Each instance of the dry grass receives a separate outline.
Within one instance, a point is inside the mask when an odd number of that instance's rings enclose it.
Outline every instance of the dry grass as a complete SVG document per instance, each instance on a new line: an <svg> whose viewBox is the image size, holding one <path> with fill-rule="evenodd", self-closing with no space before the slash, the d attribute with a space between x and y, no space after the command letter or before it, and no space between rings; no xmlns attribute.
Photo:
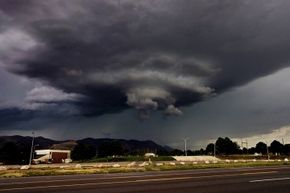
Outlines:
<svg viewBox="0 0 290 193"><path fill-rule="evenodd" d="M111 173L140 172L146 171L145 170L145 168L127 168L123 167L121 168L77 168L79 169L73 168L67 168L63 169L57 168L51 168L31 169L27 170L11 169L5 171L1 171L0 174L0 178L22 177L35 176L43 176L64 175L85 174L92 174Z"/></svg>
<svg viewBox="0 0 290 193"><path fill-rule="evenodd" d="M32 176L41 176L62 175L85 174L90 174L113 173L117 173L138 172L153 171L176 170L201 169L212 168L222 168L245 167L269 166L290 165L290 162L275 162L258 161L254 162L249 162L227 163L223 162L206 164L204 163L192 164L192 163L172 165L168 164L168 163L161 166L157 166L153 164L148 166L142 167L137 166L135 167L120 167L116 168L110 167L103 168L89 167L77 168L73 167L59 168L33 168L26 170L15 169L11 169L0 171L0 177L5 178L23 177Z"/></svg>

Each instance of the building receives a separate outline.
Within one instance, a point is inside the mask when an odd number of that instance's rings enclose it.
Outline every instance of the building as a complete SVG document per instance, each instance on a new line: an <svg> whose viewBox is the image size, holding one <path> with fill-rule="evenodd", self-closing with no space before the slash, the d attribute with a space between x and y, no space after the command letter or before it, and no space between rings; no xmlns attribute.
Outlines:
<svg viewBox="0 0 290 193"><path fill-rule="evenodd" d="M37 164L42 163L65 163L69 162L70 158L71 152L70 150L64 150L46 149L44 150L36 150L35 153L36 155L34 160L33 158L33 163Z"/></svg>

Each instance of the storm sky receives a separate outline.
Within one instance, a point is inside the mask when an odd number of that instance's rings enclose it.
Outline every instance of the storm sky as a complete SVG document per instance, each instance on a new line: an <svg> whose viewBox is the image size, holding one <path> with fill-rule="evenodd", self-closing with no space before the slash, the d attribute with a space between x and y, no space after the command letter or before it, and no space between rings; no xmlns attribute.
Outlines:
<svg viewBox="0 0 290 193"><path fill-rule="evenodd" d="M54 0L47 1L28 0L0 0L0 135L29 134L34 129L38 134L56 139L91 137L101 137L147 139L152 139L159 143L179 147L183 137L189 137L193 148L203 145L219 136L229 136L239 140L243 138L256 139L260 136L267 136L265 140L283 137L290 142L290 84L290 2L286 0L259 0L255 1L239 0L198 0L194 1L180 0Z"/></svg>

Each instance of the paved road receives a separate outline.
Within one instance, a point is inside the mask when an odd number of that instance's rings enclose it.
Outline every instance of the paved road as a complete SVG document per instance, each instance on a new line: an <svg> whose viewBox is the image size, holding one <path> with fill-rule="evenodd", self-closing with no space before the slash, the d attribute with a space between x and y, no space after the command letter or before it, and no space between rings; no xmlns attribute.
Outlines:
<svg viewBox="0 0 290 193"><path fill-rule="evenodd" d="M156 172L117 174L74 175L66 176L56 176L34 177L7 179L0 179L0 192L11 193L84 193L140 193L144 192L161 193L237 193L290 193L290 166L281 166L279 167L269 167L229 169L216 169L194 170L178 171Z"/></svg>

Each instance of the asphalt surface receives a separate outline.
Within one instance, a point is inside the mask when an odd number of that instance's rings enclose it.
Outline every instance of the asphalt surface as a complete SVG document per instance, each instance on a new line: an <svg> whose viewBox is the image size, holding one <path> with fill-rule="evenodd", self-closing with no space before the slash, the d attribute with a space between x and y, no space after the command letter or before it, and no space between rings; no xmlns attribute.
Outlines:
<svg viewBox="0 0 290 193"><path fill-rule="evenodd" d="M0 179L0 192L11 193L84 193L134 193L150 192L155 193L231 193L290 193L290 166L281 166L279 167L270 167L219 169L187 170L181 171L152 172L117 174L105 174L83 175L55 176L31 177L7 179Z"/></svg>

